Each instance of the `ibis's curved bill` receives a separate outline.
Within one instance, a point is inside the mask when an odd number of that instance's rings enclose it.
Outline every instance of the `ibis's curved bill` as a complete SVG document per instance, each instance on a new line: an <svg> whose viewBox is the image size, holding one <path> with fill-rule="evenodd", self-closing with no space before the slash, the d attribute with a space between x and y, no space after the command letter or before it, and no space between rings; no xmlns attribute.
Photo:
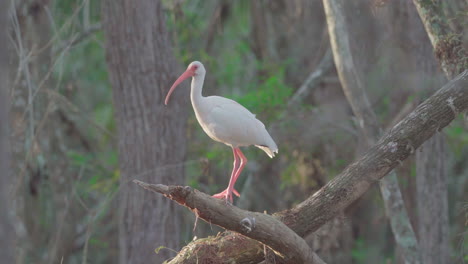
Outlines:
<svg viewBox="0 0 468 264"><path fill-rule="evenodd" d="M195 73L193 69L189 68L174 82L174 83L170 89L165 99L165 105L167 105L170 97L173 92L178 85L185 80L190 77L196 76L195 75Z"/></svg>

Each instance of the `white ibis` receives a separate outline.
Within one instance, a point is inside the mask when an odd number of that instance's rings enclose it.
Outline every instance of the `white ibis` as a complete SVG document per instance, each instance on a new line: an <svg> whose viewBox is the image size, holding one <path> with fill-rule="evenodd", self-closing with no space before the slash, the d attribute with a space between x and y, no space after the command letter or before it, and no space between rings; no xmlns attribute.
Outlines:
<svg viewBox="0 0 468 264"><path fill-rule="evenodd" d="M264 124L255 117L255 115L238 103L230 99L217 96L212 96L206 97L202 96L202 90L206 72L202 63L197 61L190 63L187 69L175 82L170 89L165 100L166 106L170 96L176 87L187 78L192 77L191 90L191 101L197 120L207 135L214 140L226 144L232 148L234 157L234 162L233 169L227 189L212 196L216 198L226 199L226 201L233 202L232 194L241 196L234 188L235 183L247 162L247 158L244 156L239 147L253 145L261 149L272 159L278 151L278 147L265 128Z"/></svg>

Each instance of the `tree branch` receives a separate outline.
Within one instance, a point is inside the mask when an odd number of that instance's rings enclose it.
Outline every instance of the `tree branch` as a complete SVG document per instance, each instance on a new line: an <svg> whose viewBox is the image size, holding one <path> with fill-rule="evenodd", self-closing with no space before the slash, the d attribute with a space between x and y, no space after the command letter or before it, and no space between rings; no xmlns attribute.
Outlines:
<svg viewBox="0 0 468 264"><path fill-rule="evenodd" d="M205 51L209 54L212 46L217 29L219 29L223 27L225 21L226 21L230 14L231 3L225 0L221 0L223 1L219 1L210 19L207 27L204 48L205 46Z"/></svg>
<svg viewBox="0 0 468 264"><path fill-rule="evenodd" d="M54 56L58 54L59 54L66 49L69 49L76 45L90 36L97 32L102 30L102 26L98 22L98 24L91 25L85 30L75 35L69 39L65 41L63 41L58 49L54 52Z"/></svg>
<svg viewBox="0 0 468 264"><path fill-rule="evenodd" d="M413 0L419 14L434 48L435 55L448 78L450 79L468 68L468 55L463 46L462 38L461 34L454 34L451 29L443 12L444 9L442 5L443 1L437 0L428 1L424 0Z"/></svg>
<svg viewBox="0 0 468 264"><path fill-rule="evenodd" d="M424 142L449 124L459 114L468 110L468 69L453 79L396 125L357 161L351 164L341 173L302 203L290 209L272 215L285 224L302 237L316 230L365 193L372 185L380 180L409 156ZM187 245L171 263L195 263L202 260L200 254L209 250L216 256L222 256L221 261L229 258L236 259L238 263L255 263L263 259L263 252L261 244L235 233L228 232L220 236L197 240ZM194 210L199 211L206 207L202 204L197 204ZM243 218L239 216L235 219L238 224ZM242 259L236 258L240 254ZM240 223L236 227L240 229ZM177 195L173 198L179 199ZM229 207L230 210L236 207Z"/></svg>
<svg viewBox="0 0 468 264"><path fill-rule="evenodd" d="M350 46L350 39L345 21L344 0L323 0L324 5L335 65L345 94L350 105L368 142L372 144L379 139L381 129L367 96L365 88L360 78L360 75L354 61ZM416 236L409 219L398 183L396 172L392 171L388 177L383 178L380 182L380 187L385 206L386 213L391 225L394 236L397 244L402 250L406 263L421 263L421 255L418 246Z"/></svg>
<svg viewBox="0 0 468 264"><path fill-rule="evenodd" d="M194 189L190 187L172 186L168 186L160 184L149 184L136 180L132 181L145 189L155 192L160 193L193 211L196 216L208 222L236 232L261 242L270 247L278 254L284 258L288 259L288 263L324 263L312 251L304 240L282 223L272 216L255 212L246 211Z"/></svg>
<svg viewBox="0 0 468 264"><path fill-rule="evenodd" d="M312 88L315 88L322 78L333 66L333 61L332 54L330 48L328 48L318 66L316 70L311 73L304 82L294 94L291 98L288 103L288 107L289 107L302 101L302 99L308 96L312 90Z"/></svg>

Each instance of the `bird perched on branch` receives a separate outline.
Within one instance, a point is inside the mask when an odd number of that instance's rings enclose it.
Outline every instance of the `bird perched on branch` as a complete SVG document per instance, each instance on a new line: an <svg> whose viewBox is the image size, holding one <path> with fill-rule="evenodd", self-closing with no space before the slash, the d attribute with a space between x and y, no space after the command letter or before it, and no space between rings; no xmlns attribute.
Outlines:
<svg viewBox="0 0 468 264"><path fill-rule="evenodd" d="M195 61L190 63L186 70L175 82L170 89L164 102L167 106L170 97L175 88L187 78L192 77L191 90L191 101L197 120L207 135L214 140L226 144L232 148L234 157L234 162L233 169L228 186L225 190L212 196L216 198L226 199L226 201L233 202L232 194L240 196L239 192L234 189L234 185L247 162L247 159L242 152L239 147L253 145L261 149L272 159L278 151L278 147L266 129L263 123L254 116L251 112L241 105L233 100L217 96L213 96L203 97L202 90L206 72L205 68L201 62Z"/></svg>

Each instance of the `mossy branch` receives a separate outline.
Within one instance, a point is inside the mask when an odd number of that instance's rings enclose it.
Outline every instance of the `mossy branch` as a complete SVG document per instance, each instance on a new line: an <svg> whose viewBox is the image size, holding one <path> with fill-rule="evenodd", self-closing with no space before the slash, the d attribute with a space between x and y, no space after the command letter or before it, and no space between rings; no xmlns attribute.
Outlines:
<svg viewBox="0 0 468 264"><path fill-rule="evenodd" d="M443 12L443 1L439 0L413 0L419 14L434 48L434 53L446 75L451 79L468 68L468 55L463 46L462 39L462 35L452 31Z"/></svg>

